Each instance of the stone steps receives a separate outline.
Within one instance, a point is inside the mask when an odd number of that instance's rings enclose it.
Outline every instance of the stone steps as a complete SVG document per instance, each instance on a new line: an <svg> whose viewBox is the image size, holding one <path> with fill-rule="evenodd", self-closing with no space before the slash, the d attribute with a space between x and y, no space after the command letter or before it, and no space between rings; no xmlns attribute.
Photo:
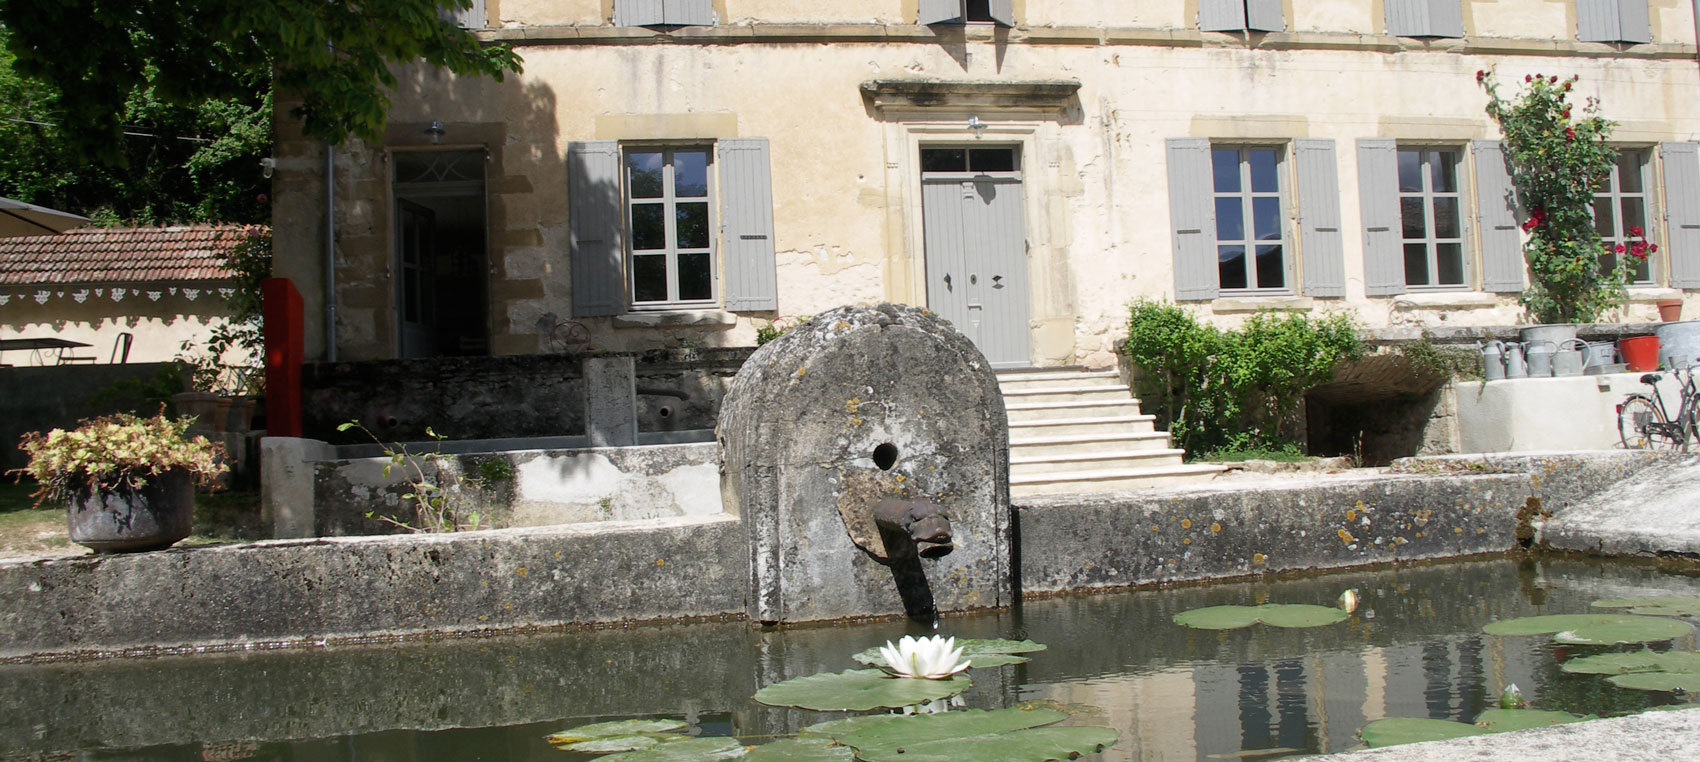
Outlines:
<svg viewBox="0 0 1700 762"><path fill-rule="evenodd" d="M1144 414L1117 372L1060 368L1056 369L1005 371L998 374L1010 422L1011 492L1014 497L1075 492L1093 492L1205 482L1224 470L1221 466L1183 463L1184 451L1172 447L1167 433L1155 430L1155 416Z"/></svg>

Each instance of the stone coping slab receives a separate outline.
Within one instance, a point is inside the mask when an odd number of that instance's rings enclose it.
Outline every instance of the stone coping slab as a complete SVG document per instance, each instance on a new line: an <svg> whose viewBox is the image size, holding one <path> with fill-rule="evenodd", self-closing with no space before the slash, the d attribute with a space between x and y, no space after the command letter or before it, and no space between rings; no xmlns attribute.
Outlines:
<svg viewBox="0 0 1700 762"><path fill-rule="evenodd" d="M1545 728L1404 745L1303 758L1331 762L1456 762L1460 760L1489 760L1559 762L1646 762L1650 760L1679 760L1700 758L1700 709L1657 711L1636 715L1553 726Z"/></svg>

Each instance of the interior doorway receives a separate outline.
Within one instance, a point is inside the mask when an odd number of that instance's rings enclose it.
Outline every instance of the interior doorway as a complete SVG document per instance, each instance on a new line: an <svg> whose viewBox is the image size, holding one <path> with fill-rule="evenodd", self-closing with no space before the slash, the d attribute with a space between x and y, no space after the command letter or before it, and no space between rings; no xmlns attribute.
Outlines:
<svg viewBox="0 0 1700 762"><path fill-rule="evenodd" d="M398 356L403 358L488 355L489 351L487 225L485 187L485 152L481 150L397 151L393 155L394 234Z"/></svg>

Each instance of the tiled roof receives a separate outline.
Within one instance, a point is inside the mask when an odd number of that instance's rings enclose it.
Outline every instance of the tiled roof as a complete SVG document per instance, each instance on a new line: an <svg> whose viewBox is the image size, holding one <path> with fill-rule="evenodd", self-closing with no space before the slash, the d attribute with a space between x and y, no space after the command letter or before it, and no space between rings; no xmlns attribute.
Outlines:
<svg viewBox="0 0 1700 762"><path fill-rule="evenodd" d="M0 238L0 285L84 284L228 280L234 275L224 267L224 253L246 239L247 227L238 225L193 225L166 227L106 228L90 227L73 229L58 235Z"/></svg>

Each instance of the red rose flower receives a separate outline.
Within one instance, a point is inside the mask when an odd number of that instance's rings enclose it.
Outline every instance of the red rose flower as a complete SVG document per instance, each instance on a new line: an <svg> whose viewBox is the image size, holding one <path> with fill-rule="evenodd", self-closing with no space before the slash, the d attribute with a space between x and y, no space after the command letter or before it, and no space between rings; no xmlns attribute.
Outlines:
<svg viewBox="0 0 1700 762"><path fill-rule="evenodd" d="M1565 133L1567 141L1574 141L1576 138L1576 134L1572 128L1567 127L1565 130Z"/></svg>
<svg viewBox="0 0 1700 762"><path fill-rule="evenodd" d="M1630 226L1627 231L1629 236L1639 237L1644 235L1644 232L1642 228L1637 226Z"/></svg>
<svg viewBox="0 0 1700 762"><path fill-rule="evenodd" d="M1626 246L1620 243L1615 245L1614 250L1616 254L1624 254L1627 250Z"/></svg>
<svg viewBox="0 0 1700 762"><path fill-rule="evenodd" d="M1526 75L1525 78L1525 82L1528 83L1532 81L1532 77L1530 75Z"/></svg>

